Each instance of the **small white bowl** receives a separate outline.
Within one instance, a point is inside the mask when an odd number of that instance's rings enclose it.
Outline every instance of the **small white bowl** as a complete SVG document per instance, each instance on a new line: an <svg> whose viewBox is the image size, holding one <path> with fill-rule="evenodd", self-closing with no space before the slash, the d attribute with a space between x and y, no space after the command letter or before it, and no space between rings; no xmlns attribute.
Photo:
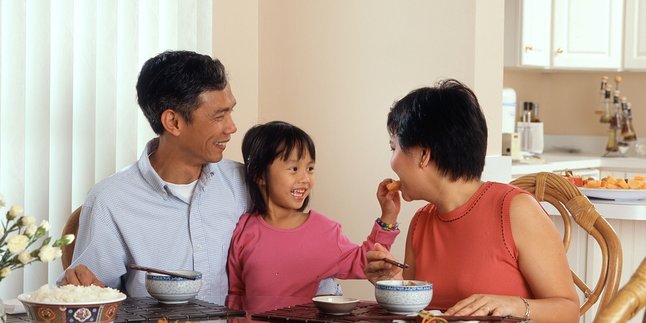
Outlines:
<svg viewBox="0 0 646 323"><path fill-rule="evenodd" d="M432 297L433 291L431 283L425 281L411 280L386 280L376 282L375 287L375 298L379 304L391 313L399 315L415 315L421 310L430 304Z"/></svg>
<svg viewBox="0 0 646 323"><path fill-rule="evenodd" d="M188 275L194 275L198 277L195 280L179 277L155 273L147 272L146 275L145 287L149 294L161 303L168 304L179 304L186 303L197 295L202 285L202 275L200 272L184 270L171 270L170 272Z"/></svg>
<svg viewBox="0 0 646 323"><path fill-rule="evenodd" d="M347 315L351 313L358 304L360 300L356 299L342 296L319 296L312 298L313 302L322 313L333 315Z"/></svg>

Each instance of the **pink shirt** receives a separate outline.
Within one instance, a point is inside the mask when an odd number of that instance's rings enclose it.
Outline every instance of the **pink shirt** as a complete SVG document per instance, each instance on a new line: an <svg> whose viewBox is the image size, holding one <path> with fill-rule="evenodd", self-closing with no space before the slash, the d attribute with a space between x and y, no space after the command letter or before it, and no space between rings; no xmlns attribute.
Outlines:
<svg viewBox="0 0 646 323"><path fill-rule="evenodd" d="M532 294L520 271L518 263L518 253L512 234L509 214L511 201L514 196L527 192L507 184L487 182L476 192L466 204L448 213L440 213L434 205L429 204L416 213L410 226L414 227L412 240L416 267L416 279L431 281L434 291L431 305L442 308L451 307L458 301L476 293L482 293L504 295L516 295L531 298Z"/></svg>
<svg viewBox="0 0 646 323"><path fill-rule="evenodd" d="M333 277L344 279L364 279L365 253L373 248L374 243L378 242L389 248L400 231L385 231L375 223L371 233L361 246L350 241L343 233L340 224L315 211L310 211L308 220L299 227L292 229L282 229L271 226L258 214L246 214L242 216L234 232L229 253L228 267L229 281L229 294L227 298L227 306L233 309L242 309L250 313L255 313L298 304L309 303L314 296L322 279Z"/></svg>

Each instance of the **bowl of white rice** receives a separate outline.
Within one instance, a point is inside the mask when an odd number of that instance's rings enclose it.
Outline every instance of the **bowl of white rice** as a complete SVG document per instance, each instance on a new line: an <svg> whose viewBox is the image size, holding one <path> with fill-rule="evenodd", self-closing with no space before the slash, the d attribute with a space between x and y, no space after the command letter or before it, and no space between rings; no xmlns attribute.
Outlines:
<svg viewBox="0 0 646 323"><path fill-rule="evenodd" d="M68 285L52 288L47 284L35 291L19 295L18 298L24 305L27 312L32 322L67 323L78 323L111 322L115 320L117 313L122 301L126 299L126 295L117 290L108 287L88 286L80 286Z"/></svg>

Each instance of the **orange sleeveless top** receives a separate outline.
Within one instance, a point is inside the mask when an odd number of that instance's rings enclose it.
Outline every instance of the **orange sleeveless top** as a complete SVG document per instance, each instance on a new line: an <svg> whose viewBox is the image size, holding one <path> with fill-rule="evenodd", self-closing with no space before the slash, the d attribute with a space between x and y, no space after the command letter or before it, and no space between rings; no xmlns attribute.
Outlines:
<svg viewBox="0 0 646 323"><path fill-rule="evenodd" d="M433 294L431 305L440 308L452 307L456 302L474 294L517 295L532 299L532 294L520 271L518 263L518 253L512 236L509 212L512 198L519 193L530 194L521 189L504 183L487 182L482 185L466 204L448 213L440 213L434 205L429 204L417 211L411 223L412 228L412 244L415 255L416 279L430 281L433 285Z"/></svg>

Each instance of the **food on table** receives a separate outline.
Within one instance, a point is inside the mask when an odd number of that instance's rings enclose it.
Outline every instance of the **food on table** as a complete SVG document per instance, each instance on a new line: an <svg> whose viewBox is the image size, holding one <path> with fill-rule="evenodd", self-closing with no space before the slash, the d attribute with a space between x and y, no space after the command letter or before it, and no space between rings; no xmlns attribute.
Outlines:
<svg viewBox="0 0 646 323"><path fill-rule="evenodd" d="M646 190L646 181L644 177L645 176L637 175L630 179L626 179L616 178L612 176L605 177L600 180L596 180L591 178L584 180L582 187L587 188L619 189L635 189Z"/></svg>
<svg viewBox="0 0 646 323"><path fill-rule="evenodd" d="M101 287L93 285L87 286L64 285L64 286L52 288L48 285L44 285L37 290L31 293L29 300L34 302L61 303L96 302L94 301L110 301L119 299L125 296L118 290L108 287Z"/></svg>
<svg viewBox="0 0 646 323"><path fill-rule="evenodd" d="M583 184L584 181L582 177L580 176L575 176L571 171L567 170L566 172L565 170L565 174L563 177L567 180L574 185L578 187L582 187L584 183Z"/></svg>
<svg viewBox="0 0 646 323"><path fill-rule="evenodd" d="M399 189L401 185L400 181L397 180L393 180L393 181L386 185L387 189L390 191L392 191L399 190Z"/></svg>

